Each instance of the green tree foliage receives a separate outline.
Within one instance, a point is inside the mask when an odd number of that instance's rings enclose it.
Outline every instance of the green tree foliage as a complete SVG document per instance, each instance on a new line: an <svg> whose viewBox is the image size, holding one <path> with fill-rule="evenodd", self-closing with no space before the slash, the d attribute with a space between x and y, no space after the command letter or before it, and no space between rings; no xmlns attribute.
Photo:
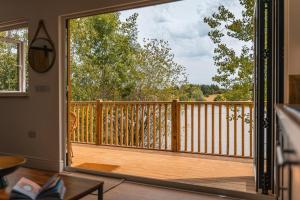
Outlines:
<svg viewBox="0 0 300 200"><path fill-rule="evenodd" d="M181 86L179 90L180 90L180 95L179 99L182 101L190 101L188 100L195 101L202 101L204 100L204 96L202 90L201 91L201 86L196 84L185 84Z"/></svg>
<svg viewBox="0 0 300 200"><path fill-rule="evenodd" d="M253 54L254 32L254 0L239 0L239 2L242 7L242 15L240 18L236 17L233 13L223 5L219 6L218 11L214 12L211 17L204 17L204 22L210 26L211 30L208 35L216 46L214 50L215 55L214 60L217 67L217 74L212 78L214 80L227 90L223 95L226 100L252 100L254 60ZM240 51L225 42L225 38L229 38L233 41L242 42L244 43Z"/></svg>
<svg viewBox="0 0 300 200"><path fill-rule="evenodd" d="M209 85L202 85L200 86L204 96L208 97L210 95L217 94L221 94L225 92L225 90L221 88L217 85L213 84Z"/></svg>
<svg viewBox="0 0 300 200"><path fill-rule="evenodd" d="M223 97L224 96L220 94L218 95L214 98L214 101L223 101L227 100Z"/></svg>
<svg viewBox="0 0 300 200"><path fill-rule="evenodd" d="M27 29L18 29L16 30L7 31L3 32L0 32L0 91L16 91L19 89L18 82L19 84L18 77L18 59L17 44L14 43L9 41L11 39L17 41L22 41L27 43Z"/></svg>
<svg viewBox="0 0 300 200"><path fill-rule="evenodd" d="M145 39L142 45L138 41L138 36L137 22L138 14L134 14L126 19L125 21L121 21L119 12L71 20L70 24L71 36L71 51L72 65L71 69L72 87L72 100L93 100L97 99L112 100L166 100L178 96L178 92L175 88L186 82L185 68L174 61L174 57L167 41L152 39Z"/></svg>

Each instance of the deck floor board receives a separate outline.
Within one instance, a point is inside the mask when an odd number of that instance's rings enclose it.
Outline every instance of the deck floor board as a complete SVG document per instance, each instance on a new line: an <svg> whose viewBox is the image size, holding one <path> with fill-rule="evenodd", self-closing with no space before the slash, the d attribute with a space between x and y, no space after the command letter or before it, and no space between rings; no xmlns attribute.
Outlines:
<svg viewBox="0 0 300 200"><path fill-rule="evenodd" d="M72 166L85 169L97 171L108 172L144 177L190 184L204 186L254 193L255 193L255 185L252 159L229 158L216 156L206 156L194 154L179 153L145 150L130 149L126 148L99 146L79 144L73 144L72 147L74 156Z"/></svg>

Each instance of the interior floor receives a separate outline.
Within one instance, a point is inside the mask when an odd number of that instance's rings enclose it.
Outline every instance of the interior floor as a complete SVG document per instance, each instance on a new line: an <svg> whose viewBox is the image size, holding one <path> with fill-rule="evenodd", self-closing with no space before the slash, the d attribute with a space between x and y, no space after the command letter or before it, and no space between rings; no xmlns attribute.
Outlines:
<svg viewBox="0 0 300 200"><path fill-rule="evenodd" d="M69 172L63 172L63 174L69 174L67 175L77 176L89 179L104 181L104 200L122 200L126 199L133 200L162 200L180 200L184 199L195 200L209 200L232 199L222 196L212 195L208 194L183 191L159 187L148 185L140 184L119 179L110 178L98 176L94 176L85 174ZM44 184L41 180L45 181L54 174L53 172L24 168L20 168L13 174L9 175L8 179L12 178L17 175L23 176L28 178L36 182L41 185ZM83 200L97 200L97 193L87 195ZM0 192L0 200L1 198L1 194Z"/></svg>
<svg viewBox="0 0 300 200"><path fill-rule="evenodd" d="M143 150L115 147L111 147L77 144L72 144L73 155L72 162L72 167L95 171L106 172L156 179L180 183L190 184L200 186L245 192L250 193L256 193L252 159L229 158L218 156L208 156L193 154L166 152Z"/></svg>

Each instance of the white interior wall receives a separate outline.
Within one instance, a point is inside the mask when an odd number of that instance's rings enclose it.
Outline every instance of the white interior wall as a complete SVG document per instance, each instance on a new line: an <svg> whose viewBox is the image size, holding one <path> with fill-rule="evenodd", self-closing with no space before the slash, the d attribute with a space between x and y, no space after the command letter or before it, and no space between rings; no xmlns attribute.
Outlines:
<svg viewBox="0 0 300 200"><path fill-rule="evenodd" d="M9 21L24 18L28 21L29 29L29 40L33 37L40 19L44 20L49 33L55 45L57 52L57 56L56 63L50 71L44 74L38 74L29 68L29 91L27 97L0 97L0 154L15 154L24 155L28 160L28 166L57 171L63 169L63 159L62 140L65 128L65 116L63 112L65 108L64 81L65 72L64 53L62 49L64 43L62 30L63 24L61 23L64 16L86 12L107 10L117 6L121 8L151 4L162 2L167 2L168 0L101 0L53 0L49 1L33 0L20 1L18 0L0 0L0 25ZM37 92L35 88L38 86L46 86L50 89L44 92ZM36 138L28 138L28 132L36 132Z"/></svg>

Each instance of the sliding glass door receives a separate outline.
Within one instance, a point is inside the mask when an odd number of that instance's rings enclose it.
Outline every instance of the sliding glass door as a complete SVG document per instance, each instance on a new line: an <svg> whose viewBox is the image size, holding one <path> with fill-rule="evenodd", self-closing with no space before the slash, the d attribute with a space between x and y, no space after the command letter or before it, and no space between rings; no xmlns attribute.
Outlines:
<svg viewBox="0 0 300 200"><path fill-rule="evenodd" d="M275 103L283 103L283 42L283 0L257 0L256 5L256 30L255 53L255 58L256 62L255 69L255 94L256 122L255 120L256 140L255 157L254 161L256 172L256 176L257 190L266 194L270 190L274 193L274 164L275 154L274 150L275 136L275 128L274 107Z"/></svg>
<svg viewBox="0 0 300 200"><path fill-rule="evenodd" d="M272 4L271 0L269 1L257 0L256 9L256 36L255 55L256 59L255 74L255 106L256 110L255 114L256 124L255 122L256 137L255 160L254 160L256 171L257 190L262 190L263 193L268 193L268 190L271 189L272 169L272 162L273 158L272 153L272 127L273 105L272 82L272 44Z"/></svg>

